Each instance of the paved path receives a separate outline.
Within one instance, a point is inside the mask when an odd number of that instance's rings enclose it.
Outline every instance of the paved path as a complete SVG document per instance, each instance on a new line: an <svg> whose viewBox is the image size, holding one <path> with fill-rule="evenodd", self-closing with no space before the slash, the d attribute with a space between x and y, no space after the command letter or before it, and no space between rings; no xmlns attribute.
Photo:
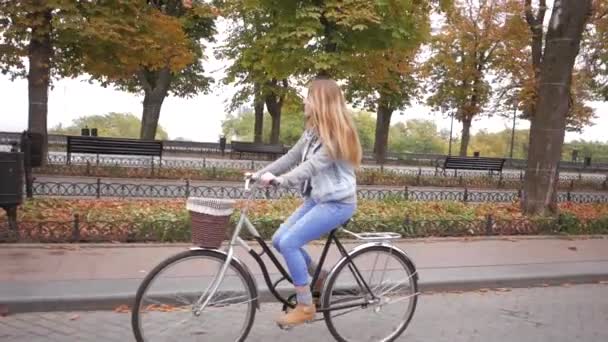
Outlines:
<svg viewBox="0 0 608 342"><path fill-rule="evenodd" d="M202 164L204 159L207 165L215 165L227 167L249 169L252 162L251 160L241 159L206 158L189 156L174 156L168 155L163 157L163 163L169 167L173 165L194 165L198 163ZM140 164L144 164L149 163L145 157L131 156L102 156L101 161L111 165L121 160L125 164L133 163ZM395 165L386 165L384 169L405 172L403 171L416 172L420 170L430 174L435 172L435 167L429 165L430 161L423 166ZM560 172L560 178L565 179L575 179L581 176L588 179L605 178L605 172L590 172L582 170L582 172L564 171ZM93 165L96 161L96 156L92 155L74 154L75 162L84 162L88 159ZM49 154L55 158L57 163L65 164L66 152L50 152ZM522 170L518 169L506 169L502 172L506 176L518 177ZM255 166L266 165L269 161L253 160ZM473 171L466 171L465 174L473 175L477 174L482 175L487 173L483 171L477 172ZM373 164L365 164L363 167L372 169L380 166Z"/></svg>
<svg viewBox="0 0 608 342"><path fill-rule="evenodd" d="M118 304L130 303L131 299L145 274L163 259L186 249L188 245L111 245L4 245L0 250L0 304L8 304L11 311L36 311L50 309L113 307ZM420 277L420 285L425 290L446 290L512 286L518 287L542 284L560 284L566 282L594 282L600 280L608 280L608 238L592 239L520 238L431 239L409 240L400 241L395 244L407 253L416 264ZM246 264L256 277L262 298L267 290L257 264L240 248L235 255ZM322 243L314 243L308 248L314 259L319 257L322 247ZM328 257L329 264L334 265L340 255L333 247ZM346 242L347 250L356 247L356 242ZM278 279L276 268L270 267L274 279ZM255 250L260 248L252 244Z"/></svg>
<svg viewBox="0 0 608 342"><path fill-rule="evenodd" d="M608 286L600 284L563 287L516 289L506 292L477 292L421 295L413 321L398 341L417 342L514 342L571 342L575 341L596 342L608 342ZM120 342L133 340L129 314L109 311L92 311L88 312L61 312L18 314L0 318L0 340L8 342L36 342L115 341ZM286 332L279 330L272 321L281 309L275 304L263 304L257 314L253 328L247 341L257 342L276 341L291 341L314 342L333 340L323 321ZM366 316L353 317L349 330L362 336L366 336ZM224 328L230 329L231 319L227 315ZM189 341L209 341L205 336Z"/></svg>

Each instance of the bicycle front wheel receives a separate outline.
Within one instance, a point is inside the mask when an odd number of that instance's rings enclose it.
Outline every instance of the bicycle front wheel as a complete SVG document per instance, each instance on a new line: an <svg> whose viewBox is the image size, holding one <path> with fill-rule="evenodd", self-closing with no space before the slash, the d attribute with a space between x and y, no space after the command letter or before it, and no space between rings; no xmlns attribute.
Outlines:
<svg viewBox="0 0 608 342"><path fill-rule="evenodd" d="M209 304L199 313L200 303L209 297L210 289L226 260L226 255L218 251L201 249L186 251L169 258L154 268L143 281L137 292L132 313L132 327L136 340L149 342L168 341L245 341L253 323L257 306L257 290L250 274L236 260L232 260L216 292L209 300Z"/></svg>
<svg viewBox="0 0 608 342"><path fill-rule="evenodd" d="M351 263L344 257L329 276L322 297L322 308L327 309L324 313L324 317L329 330L336 340L342 342L352 342L393 341L402 334L407 327L414 313L416 307L418 291L417 286L417 277L413 264L402 251L393 247L384 245L369 245L350 253Z"/></svg>

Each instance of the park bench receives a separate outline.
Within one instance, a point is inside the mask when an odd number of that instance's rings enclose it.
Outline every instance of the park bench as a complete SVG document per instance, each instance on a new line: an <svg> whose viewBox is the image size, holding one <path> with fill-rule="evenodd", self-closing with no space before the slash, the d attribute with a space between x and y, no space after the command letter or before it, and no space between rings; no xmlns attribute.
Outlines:
<svg viewBox="0 0 608 342"><path fill-rule="evenodd" d="M67 158L66 163L70 165L72 153L96 154L98 158L96 163L99 163L99 155L126 155L141 156L160 157L159 165L162 161L163 142L159 141L118 138L82 136L67 136Z"/></svg>
<svg viewBox="0 0 608 342"><path fill-rule="evenodd" d="M445 171L449 169L451 170L455 170L455 175L457 175L457 170L466 170L483 171L487 171L491 174L495 172L503 173L502 172L506 159L502 158L471 157L447 156L442 166L443 172L445 175Z"/></svg>
<svg viewBox="0 0 608 342"><path fill-rule="evenodd" d="M247 142L232 141L230 145L231 147L231 153L238 153L240 159L243 153L256 154L261 154L271 156L273 159L285 153L285 148L283 145L267 144Z"/></svg>

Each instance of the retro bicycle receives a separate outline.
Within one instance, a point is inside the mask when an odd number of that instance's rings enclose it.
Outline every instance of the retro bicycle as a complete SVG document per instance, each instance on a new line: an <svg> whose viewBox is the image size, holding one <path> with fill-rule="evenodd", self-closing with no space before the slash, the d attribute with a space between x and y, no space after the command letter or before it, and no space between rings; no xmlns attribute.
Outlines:
<svg viewBox="0 0 608 342"><path fill-rule="evenodd" d="M273 298L282 303L284 311L296 306L294 287L286 293L278 287L291 282L291 277L248 218L249 205L257 189L253 184L252 175L245 176L244 190L248 197L240 211L240 217L224 251L220 248L235 201L199 198L187 201L192 216L193 242L202 247L195 247L166 259L149 272L138 288L132 313L132 329L137 341L245 341L252 327L260 302ZM414 263L403 251L390 243L401 236L395 233L355 233L346 229L348 223L330 232L311 281L312 288L319 278L331 246L336 245L341 257L325 278L320 293L315 293L317 304L317 321L324 320L332 336L338 341L393 341L404 332L412 318L416 308L418 293L418 277ZM256 262L269 291L268 295L258 293L257 279L245 264L234 255L237 246L242 247ZM361 241L360 245L348 252L338 237L340 232ZM260 253L241 237L245 231L262 247ZM275 266L279 273L279 278L273 281L263 256ZM351 329L354 324L365 324L365 329ZM195 240L203 234L203 239Z"/></svg>

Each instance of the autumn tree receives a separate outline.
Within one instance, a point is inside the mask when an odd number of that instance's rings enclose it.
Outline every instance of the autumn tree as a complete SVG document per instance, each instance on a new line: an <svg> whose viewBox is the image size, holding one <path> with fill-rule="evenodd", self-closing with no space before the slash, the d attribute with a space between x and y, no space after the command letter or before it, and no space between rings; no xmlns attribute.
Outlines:
<svg viewBox="0 0 608 342"><path fill-rule="evenodd" d="M211 41L215 31L214 25L215 11L209 4L197 3L190 9L184 8L181 0L134 0L130 2L117 2L103 6L88 6L80 27L80 39L74 42L74 48L79 50L83 55L82 69L105 86L113 85L120 90L144 94L140 139L154 139L163 102L167 96L190 97L208 90L212 80L204 74L202 62L204 58L203 41ZM124 4L136 4L130 6Z"/></svg>
<svg viewBox="0 0 608 342"><path fill-rule="evenodd" d="M505 43L511 39L515 27L524 25L518 11L518 2L514 0L463 0L454 2L452 10L447 12L444 25L438 34L434 35L430 46L431 56L426 63L425 69L431 95L426 102L435 109L451 111L455 118L462 123L460 155L466 156L470 139L470 130L473 119L484 113L485 106L489 103L495 91L492 84L497 64L508 61L503 57L509 54L511 45Z"/></svg>
<svg viewBox="0 0 608 342"><path fill-rule="evenodd" d="M571 108L570 96L574 65L579 51L583 32L592 9L592 0L555 0L548 26L543 25L547 11L546 0L539 0L535 7L531 0L525 0L525 16L532 33L531 47L532 51L532 61L538 93L531 122L528 161L524 183L522 208L525 213L531 215L544 215L557 213L557 187L559 176L559 167L567 120L567 115Z"/></svg>
<svg viewBox="0 0 608 342"><path fill-rule="evenodd" d="M356 72L352 72L348 78L347 97L356 104L361 105L365 108L376 112L376 122L374 144L373 150L376 158L376 162L380 164L384 162L389 139L389 131L392 114L397 110L401 110L410 105L412 100L417 97L419 86L415 76L415 66L413 61L416 50L412 49L391 49L387 50L369 52L353 63Z"/></svg>
<svg viewBox="0 0 608 342"><path fill-rule="evenodd" d="M65 48L64 44L69 35L73 19L77 17L80 9L79 2L64 0L26 0L22 1L0 1L0 71L4 74L10 74L12 79L21 78L27 78L28 84L28 131L42 135L42 162L46 163L48 141L47 135L48 91L53 76L58 77L66 76L67 65L74 57L73 52Z"/></svg>
<svg viewBox="0 0 608 342"><path fill-rule="evenodd" d="M355 69L350 64L359 61L371 52L412 46L419 41L420 32L424 33L428 25L427 1L412 2L407 0L383 1L365 1L361 0L341 1L337 0L295 1L225 1L233 13L239 13L232 19L235 24L231 30L232 56L235 61L232 71L239 70L241 86L247 84L244 93L239 93L240 98L253 99L255 104L260 102L255 90L259 90L270 113L280 110L285 94L291 91L293 85L305 85L311 77L328 76L337 79L347 79ZM370 58L381 58L383 55L375 55Z"/></svg>

